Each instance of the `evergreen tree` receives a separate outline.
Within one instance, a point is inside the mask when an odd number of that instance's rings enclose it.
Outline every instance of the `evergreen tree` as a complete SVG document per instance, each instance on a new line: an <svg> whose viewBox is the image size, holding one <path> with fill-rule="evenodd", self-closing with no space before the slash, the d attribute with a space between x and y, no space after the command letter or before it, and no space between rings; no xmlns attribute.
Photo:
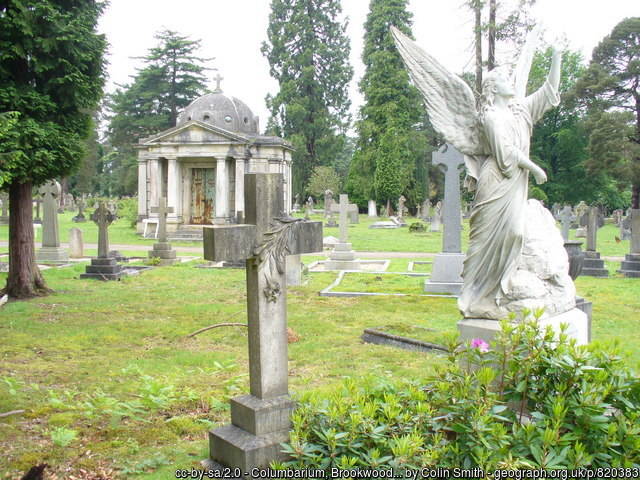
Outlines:
<svg viewBox="0 0 640 480"><path fill-rule="evenodd" d="M632 17L621 21L594 49L591 61L587 70L577 83L575 92L585 103L589 110L589 146L590 158L588 164L592 172L607 171L619 181L631 185L632 193L632 208L640 208L640 38L640 17Z"/></svg>
<svg viewBox="0 0 640 480"><path fill-rule="evenodd" d="M346 33L346 22L339 22L341 8L339 0L272 0L267 39L262 46L262 52L269 60L271 76L279 82L279 92L274 96L268 95L266 101L272 117L269 122L269 131L285 138L291 142L296 150L293 155L293 191L305 195L309 179L315 166L330 166L344 149L345 133L350 123L348 91L348 85L354 72L348 61L350 47Z"/></svg>
<svg viewBox="0 0 640 480"><path fill-rule="evenodd" d="M421 201L426 191L426 147L427 118L419 91L409 83L408 74L394 44L390 31L392 24L410 37L411 13L407 11L407 0L372 0L365 25L365 41L363 60L366 70L360 84L365 103L361 108L356 128L358 136L355 153L350 167L347 190L352 200L364 207L369 199L375 199L378 203L395 202L400 194L404 194L412 205Z"/></svg>
<svg viewBox="0 0 640 480"><path fill-rule="evenodd" d="M114 184L113 195L130 195L135 193L137 186L136 178L137 172L136 153L133 146L142 138L175 126L178 112L183 109L192 101L206 92L206 62L210 60L196 55L200 47L200 40L191 40L172 31L166 30L155 35L159 45L150 49L147 55L143 58L145 66L138 71L131 84L119 88L110 98L109 107L111 111L108 128L108 143L115 154L105 166L104 174L112 176L110 181L103 179L101 183Z"/></svg>
<svg viewBox="0 0 640 480"><path fill-rule="evenodd" d="M0 188L8 190L10 199L9 252L9 274L4 292L15 298L25 298L49 292L35 262L32 220L32 189L52 178L66 176L76 168L82 156L83 142L89 131L91 123L91 112L96 109L103 87L105 39L95 31L104 3L93 0L0 0L0 108L0 112L18 112L18 118L0 140L0 154L3 160Z"/></svg>
<svg viewBox="0 0 640 480"><path fill-rule="evenodd" d="M559 91L562 99L560 105L546 112L541 120L535 125L531 143L531 155L546 172L549 181L537 187L547 195L547 204L560 203L577 204L581 199L593 204L597 201L598 193L607 182L603 175L588 174L585 163L588 156L588 137L584 119L584 112L569 94L584 71L582 54L565 49L562 53L562 64ZM528 92L533 92L543 85L550 67L552 54L550 47L544 51L535 52L529 77Z"/></svg>

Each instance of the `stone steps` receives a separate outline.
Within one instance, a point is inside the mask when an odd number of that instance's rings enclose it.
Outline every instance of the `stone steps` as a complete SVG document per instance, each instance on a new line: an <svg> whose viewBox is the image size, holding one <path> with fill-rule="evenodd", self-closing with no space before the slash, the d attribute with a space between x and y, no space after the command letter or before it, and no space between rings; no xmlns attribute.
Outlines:
<svg viewBox="0 0 640 480"><path fill-rule="evenodd" d="M621 268L617 271L627 277L632 278L640 278L640 254L625 254L625 260L621 262Z"/></svg>
<svg viewBox="0 0 640 480"><path fill-rule="evenodd" d="M609 273L605 267L604 262L600 257L600 253L592 251L585 251L585 256L582 270L581 275L585 276L604 277L608 277Z"/></svg>

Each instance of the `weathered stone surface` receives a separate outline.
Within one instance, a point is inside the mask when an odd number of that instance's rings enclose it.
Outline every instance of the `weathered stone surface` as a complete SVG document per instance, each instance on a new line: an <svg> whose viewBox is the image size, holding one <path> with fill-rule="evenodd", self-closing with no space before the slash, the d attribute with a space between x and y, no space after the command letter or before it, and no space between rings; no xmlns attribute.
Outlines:
<svg viewBox="0 0 640 480"><path fill-rule="evenodd" d="M585 251L585 256L583 264L583 268L581 274L587 276L603 277L607 277L609 274L608 270L605 266L604 261L600 257L600 253L592 251Z"/></svg>
<svg viewBox="0 0 640 480"><path fill-rule="evenodd" d="M376 204L375 200L369 200L368 203L368 216L371 217L375 217L379 216L377 214Z"/></svg>
<svg viewBox="0 0 640 480"><path fill-rule="evenodd" d="M69 230L69 240L70 258L83 258L84 254L83 249L83 237L82 230L74 227Z"/></svg>
<svg viewBox="0 0 640 480"><path fill-rule="evenodd" d="M322 251L322 226L320 222L308 222L283 217L283 177L279 174L246 174L244 197L247 225L209 227L204 230L205 259L218 261L246 259L246 268L250 396L232 400L232 424L210 432L210 451L211 459L224 465L246 469L268 465L271 461L282 458L280 443L288 438L289 418L286 412L289 408L288 393L288 368L286 310L286 256Z"/></svg>
<svg viewBox="0 0 640 480"><path fill-rule="evenodd" d="M442 207L442 221L444 226L442 251L448 253L461 253L461 211L460 188L460 169L464 164L464 156L450 144L447 144L440 149L442 150L432 153L432 164L443 169L445 174L445 184L444 201Z"/></svg>
<svg viewBox="0 0 640 480"><path fill-rule="evenodd" d="M461 253L449 253L443 252L435 256L433 263L431 276L425 281L424 290L427 293L457 295L461 292L462 286L462 274L465 255Z"/></svg>
<svg viewBox="0 0 640 480"><path fill-rule="evenodd" d="M302 284L302 263L300 255L290 255L285 258L286 264L286 277L288 286L296 286Z"/></svg>
<svg viewBox="0 0 640 480"><path fill-rule="evenodd" d="M40 187L39 192L43 199L42 248L36 252L36 261L39 263L63 263L68 261L68 254L66 250L60 246L59 226L57 214L58 200L61 193L60 185L54 180L47 183Z"/></svg>
<svg viewBox="0 0 640 480"><path fill-rule="evenodd" d="M569 233L571 225L576 219L570 206L565 206L558 215L558 217L561 223L561 233L563 238L565 242L569 240Z"/></svg>
<svg viewBox="0 0 640 480"><path fill-rule="evenodd" d="M122 271L122 267L118 264L115 258L93 258L91 264L86 267L86 272L80 275L80 279L114 280L118 280L126 274Z"/></svg>
<svg viewBox="0 0 640 480"><path fill-rule="evenodd" d="M577 345L584 345L588 343L590 336L588 319L586 314L577 308L574 308L560 314L543 318L539 321L540 325L544 328L548 325L552 327L555 332L559 333L561 329L561 324L567 324L568 328L566 332L569 337L576 339ZM458 322L457 326L460 333L460 341L467 342L475 338L479 338L489 343L495 340L495 337L500 330L500 324L497 320L483 319L475 319L467 318Z"/></svg>

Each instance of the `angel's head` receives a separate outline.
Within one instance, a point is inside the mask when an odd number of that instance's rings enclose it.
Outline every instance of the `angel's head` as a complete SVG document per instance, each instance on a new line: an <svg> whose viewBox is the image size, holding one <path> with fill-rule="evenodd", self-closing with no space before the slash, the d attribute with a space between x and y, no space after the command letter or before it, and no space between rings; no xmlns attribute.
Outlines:
<svg viewBox="0 0 640 480"><path fill-rule="evenodd" d="M496 96L511 98L515 96L515 90L512 79L506 70L498 68L489 72L484 76L482 84L482 94L485 104L492 105Z"/></svg>

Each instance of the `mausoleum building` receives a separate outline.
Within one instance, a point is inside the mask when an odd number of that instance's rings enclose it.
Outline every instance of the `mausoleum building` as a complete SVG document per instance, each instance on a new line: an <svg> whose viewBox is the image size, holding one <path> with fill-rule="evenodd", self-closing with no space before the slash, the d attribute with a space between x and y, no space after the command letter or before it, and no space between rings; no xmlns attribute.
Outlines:
<svg viewBox="0 0 640 480"><path fill-rule="evenodd" d="M143 231L145 219L152 219L158 215L151 212L152 207L158 207L160 197L166 197L168 206L174 209L167 219L167 231L171 232L192 226L241 222L244 210L244 173L281 173L285 177L284 203L287 214L291 205L291 160L292 146L282 138L260 135L258 119L246 104L237 98L225 95L219 87L213 93L207 94L195 100L179 115L176 126L147 138L141 139L138 145L138 233Z"/></svg>

